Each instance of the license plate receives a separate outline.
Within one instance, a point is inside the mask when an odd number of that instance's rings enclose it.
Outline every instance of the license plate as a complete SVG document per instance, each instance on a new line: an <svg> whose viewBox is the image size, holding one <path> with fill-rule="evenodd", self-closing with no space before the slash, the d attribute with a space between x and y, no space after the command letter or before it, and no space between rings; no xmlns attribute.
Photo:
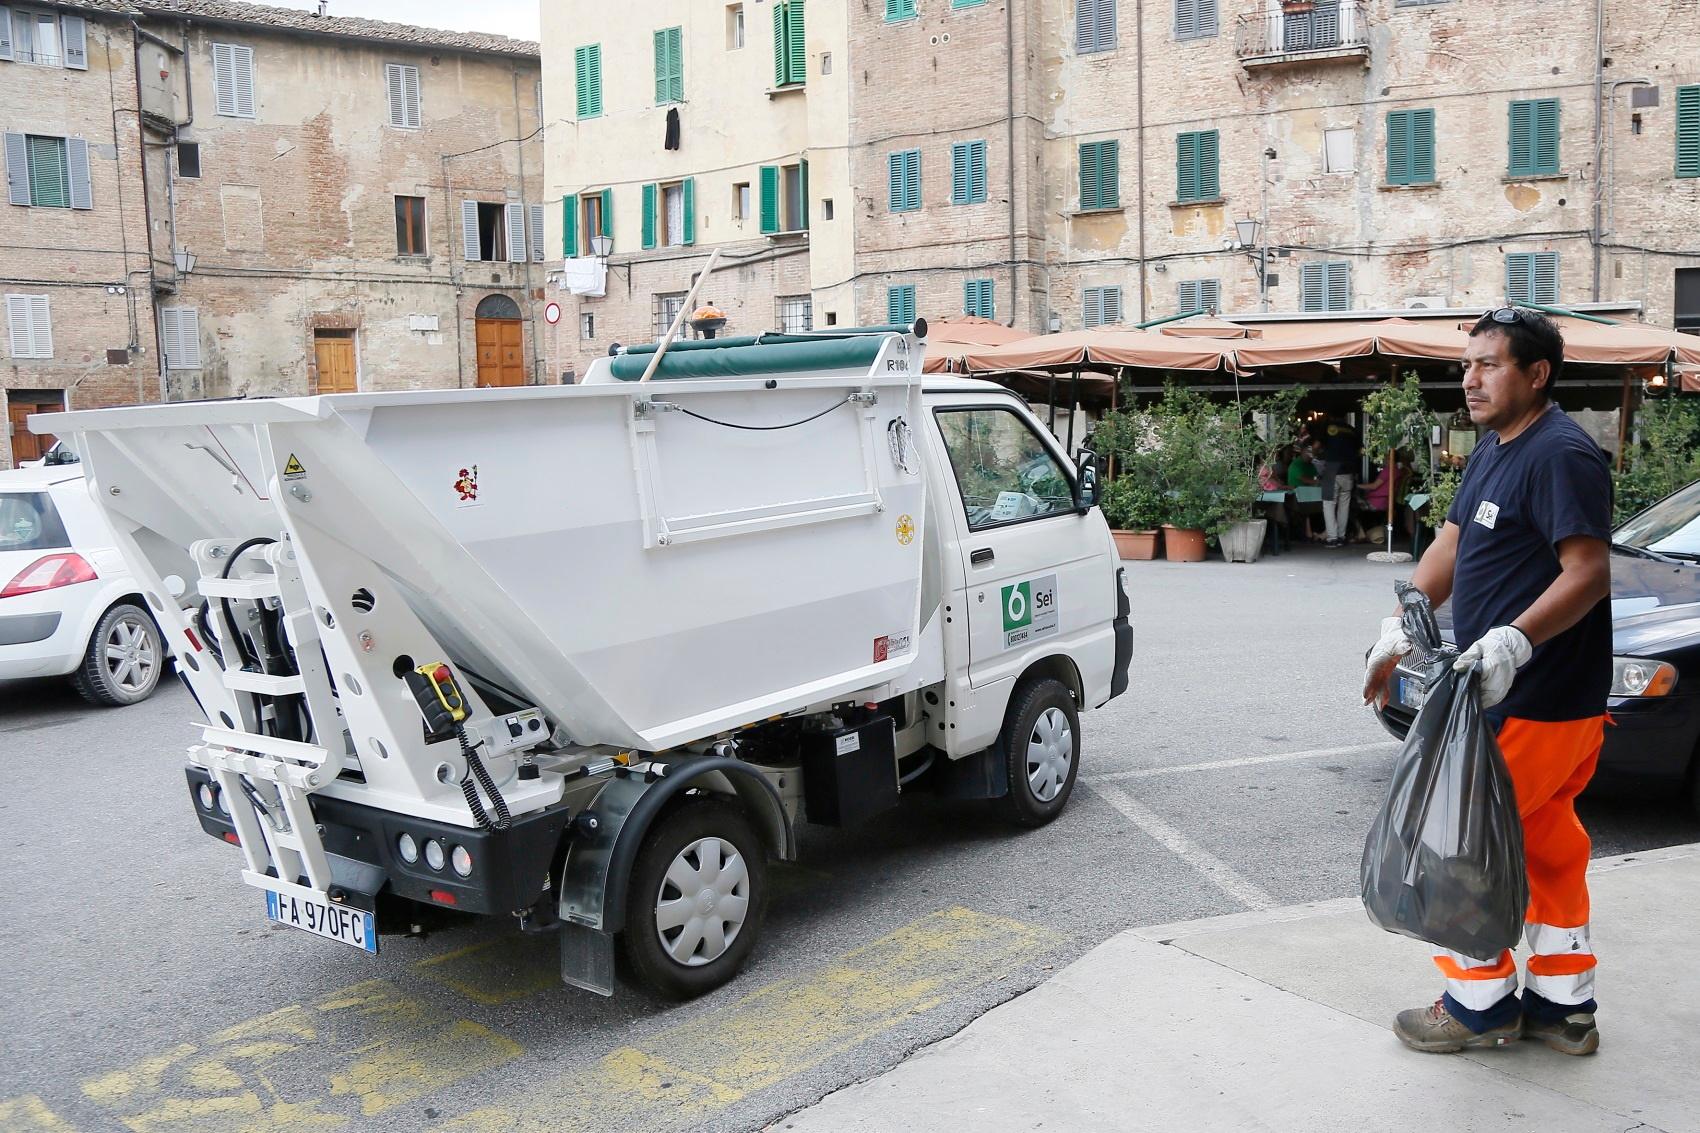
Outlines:
<svg viewBox="0 0 1700 1133"><path fill-rule="evenodd" d="M1412 709L1421 709L1424 703L1426 692L1421 683L1414 679L1401 676L1398 680L1398 698L1401 704Z"/></svg>
<svg viewBox="0 0 1700 1133"><path fill-rule="evenodd" d="M376 954L378 950L373 914L366 911L312 900L268 890L266 896L268 918L274 922L293 927Z"/></svg>

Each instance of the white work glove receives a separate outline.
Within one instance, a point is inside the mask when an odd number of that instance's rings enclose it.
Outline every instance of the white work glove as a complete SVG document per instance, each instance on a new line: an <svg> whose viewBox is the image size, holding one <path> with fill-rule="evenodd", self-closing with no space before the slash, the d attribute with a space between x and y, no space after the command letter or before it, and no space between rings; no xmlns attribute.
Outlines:
<svg viewBox="0 0 1700 1133"><path fill-rule="evenodd" d="M1380 638L1367 657L1364 691L1364 703L1380 707L1388 698L1388 680L1399 659L1412 651L1413 645L1404 632L1401 617L1383 618Z"/></svg>
<svg viewBox="0 0 1700 1133"><path fill-rule="evenodd" d="M1479 663L1481 671L1480 688L1481 704L1486 709L1503 701L1511 689L1517 670L1531 659L1533 646L1529 638L1516 627L1507 625L1492 629L1459 655L1454 665L1455 671L1464 672Z"/></svg>

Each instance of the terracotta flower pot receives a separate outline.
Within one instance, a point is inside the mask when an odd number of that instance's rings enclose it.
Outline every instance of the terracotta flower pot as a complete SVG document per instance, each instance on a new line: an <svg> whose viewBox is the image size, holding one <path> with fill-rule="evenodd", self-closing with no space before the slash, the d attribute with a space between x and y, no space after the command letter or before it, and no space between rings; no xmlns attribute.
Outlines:
<svg viewBox="0 0 1700 1133"><path fill-rule="evenodd" d="M1139 531L1131 530L1111 530L1119 556L1122 560L1152 560L1156 558L1160 533L1157 529Z"/></svg>
<svg viewBox="0 0 1700 1133"><path fill-rule="evenodd" d="M1180 528L1168 525L1162 527L1165 558L1171 561L1188 562L1201 562L1206 558L1206 534L1202 529Z"/></svg>

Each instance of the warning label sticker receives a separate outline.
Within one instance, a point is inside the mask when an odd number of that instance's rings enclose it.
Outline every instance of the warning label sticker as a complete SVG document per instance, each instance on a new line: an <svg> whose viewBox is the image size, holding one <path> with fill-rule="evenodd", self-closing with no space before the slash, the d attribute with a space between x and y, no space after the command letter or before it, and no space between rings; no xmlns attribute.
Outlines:
<svg viewBox="0 0 1700 1133"><path fill-rule="evenodd" d="M1013 648L1056 633L1059 627L1056 575L1042 577L1002 587L1002 612L1005 649Z"/></svg>
<svg viewBox="0 0 1700 1133"><path fill-rule="evenodd" d="M306 475L307 470L295 454L290 453L283 470L283 479L288 480L298 479Z"/></svg>
<svg viewBox="0 0 1700 1133"><path fill-rule="evenodd" d="M882 662L894 657L905 655L912 649L912 635L908 633L883 636L874 639L873 658L875 663Z"/></svg>

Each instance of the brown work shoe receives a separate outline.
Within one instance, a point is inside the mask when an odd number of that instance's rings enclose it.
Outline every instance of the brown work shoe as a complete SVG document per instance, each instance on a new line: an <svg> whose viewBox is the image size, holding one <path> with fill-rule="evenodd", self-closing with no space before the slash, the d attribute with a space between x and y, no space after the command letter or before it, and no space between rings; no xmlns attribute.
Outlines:
<svg viewBox="0 0 1700 1133"><path fill-rule="evenodd" d="M1503 1046L1516 1041L1523 1035L1523 1025L1520 1017L1512 1023L1480 1033L1473 1032L1467 1026L1450 1015L1442 998L1426 1008L1414 1008L1399 1012L1392 1029L1401 1041L1414 1050L1435 1053L1449 1053L1468 1049Z"/></svg>
<svg viewBox="0 0 1700 1133"><path fill-rule="evenodd" d="M1575 1013L1556 1021L1543 1021L1532 1018L1524 1019L1523 1032L1525 1037L1545 1042L1550 1048L1568 1055L1588 1055L1597 1051L1600 1039L1594 1013Z"/></svg>

